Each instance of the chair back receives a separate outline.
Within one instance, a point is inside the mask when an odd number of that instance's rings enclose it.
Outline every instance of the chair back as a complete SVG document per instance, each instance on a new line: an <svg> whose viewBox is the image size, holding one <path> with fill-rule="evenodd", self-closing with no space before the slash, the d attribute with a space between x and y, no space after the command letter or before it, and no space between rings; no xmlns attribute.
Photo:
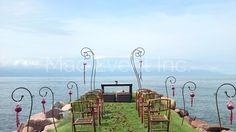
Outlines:
<svg viewBox="0 0 236 132"><path fill-rule="evenodd" d="M150 110L151 108L154 113L155 114L162 115L166 115L169 121L170 117L171 109L171 100L169 99L162 99L158 98L160 99L151 99L149 100L149 104Z"/></svg>
<svg viewBox="0 0 236 132"><path fill-rule="evenodd" d="M156 93L154 92L150 92L148 93L143 93L142 96L144 102L146 102L150 99L154 99L156 96L155 97Z"/></svg>

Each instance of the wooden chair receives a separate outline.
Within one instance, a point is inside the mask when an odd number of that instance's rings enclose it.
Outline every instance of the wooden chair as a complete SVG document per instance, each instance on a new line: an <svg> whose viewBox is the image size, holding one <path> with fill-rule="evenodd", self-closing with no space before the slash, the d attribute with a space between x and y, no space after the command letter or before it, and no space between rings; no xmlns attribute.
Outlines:
<svg viewBox="0 0 236 132"><path fill-rule="evenodd" d="M97 94L96 92L92 91L86 93L84 98L85 98L86 101L90 101L91 103L91 100L94 104L95 105L94 108L95 119L97 120L98 118L98 125L101 125L101 114L99 104L99 98L100 98Z"/></svg>
<svg viewBox="0 0 236 132"><path fill-rule="evenodd" d="M149 100L152 99L160 99L161 97L161 95L157 94L157 93L153 91L148 93L143 93L141 99L142 97L141 102L142 100L140 107L141 118L141 122L144 123L144 126L147 127L148 121L148 114L149 108L148 110L149 104Z"/></svg>
<svg viewBox="0 0 236 132"><path fill-rule="evenodd" d="M142 101L142 97L141 99L143 93L148 93L152 91L148 89L140 89L136 91L136 109L138 112L138 114L139 118L141 115L140 110L140 106Z"/></svg>
<svg viewBox="0 0 236 132"><path fill-rule="evenodd" d="M147 109L149 109L148 114L148 132L157 131L165 131L169 132L170 121L171 111L171 100L169 99L152 99L150 100L149 101L149 106L151 106Z"/></svg>
<svg viewBox="0 0 236 132"><path fill-rule="evenodd" d="M87 101L73 101L75 102L71 102L71 106L72 120L72 132L76 132L79 131L76 126L89 125L91 125L93 128L93 132L96 132L95 118L94 111L94 106L93 102Z"/></svg>
<svg viewBox="0 0 236 132"><path fill-rule="evenodd" d="M99 104L101 117L103 118L104 112L104 98L102 89L95 89L95 91L94 89L95 95L96 93L99 98Z"/></svg>

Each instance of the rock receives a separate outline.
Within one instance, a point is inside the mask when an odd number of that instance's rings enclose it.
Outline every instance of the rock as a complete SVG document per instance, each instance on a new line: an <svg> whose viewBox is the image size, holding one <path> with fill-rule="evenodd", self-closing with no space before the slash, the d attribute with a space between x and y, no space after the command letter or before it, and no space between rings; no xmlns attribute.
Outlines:
<svg viewBox="0 0 236 132"><path fill-rule="evenodd" d="M51 118L46 118L45 114L44 114L41 112L36 114L32 116L31 116L29 124L30 128L31 127L35 129L33 130L40 131L44 130L44 127L48 125L53 124L53 122L52 118L50 119ZM55 118L55 122L57 121Z"/></svg>
<svg viewBox="0 0 236 132"><path fill-rule="evenodd" d="M175 109L175 112L178 113L180 112L180 109Z"/></svg>
<svg viewBox="0 0 236 132"><path fill-rule="evenodd" d="M46 118L44 113L42 112L35 114L30 117L30 120L45 120Z"/></svg>
<svg viewBox="0 0 236 132"><path fill-rule="evenodd" d="M53 117L57 119L61 119L63 115L62 115L62 113L61 114L62 110L59 109L58 108L52 109L46 112L45 116L46 115L46 118L53 118ZM52 115L52 112L53 112L53 115ZM54 115L54 116L53 116Z"/></svg>
<svg viewBox="0 0 236 132"><path fill-rule="evenodd" d="M200 131L201 132L208 132L206 130L209 126L209 124L201 124L203 125L199 125L196 129Z"/></svg>
<svg viewBox="0 0 236 132"><path fill-rule="evenodd" d="M63 107L62 108L61 110L64 111L69 111L71 108L71 104L67 104Z"/></svg>
<svg viewBox="0 0 236 132"><path fill-rule="evenodd" d="M188 116L184 116L184 120L189 124L191 124L191 118Z"/></svg>
<svg viewBox="0 0 236 132"><path fill-rule="evenodd" d="M196 128L196 130L198 130L200 132L207 132L206 129L202 128Z"/></svg>
<svg viewBox="0 0 236 132"><path fill-rule="evenodd" d="M198 128L202 125L208 125L208 122L198 119L194 119L196 120L191 121L191 126L194 128Z"/></svg>
<svg viewBox="0 0 236 132"><path fill-rule="evenodd" d="M55 129L54 124L49 125L45 126L43 132L47 132L47 131Z"/></svg>
<svg viewBox="0 0 236 132"><path fill-rule="evenodd" d="M37 120L30 120L29 126L33 127L35 129L33 130L39 131L43 131L45 126L52 124L54 123L50 120L48 119L41 120L39 119Z"/></svg>
<svg viewBox="0 0 236 132"><path fill-rule="evenodd" d="M34 132L34 128L33 127L29 127L28 131L29 130L28 132ZM27 132L27 126L25 126L21 132Z"/></svg>
<svg viewBox="0 0 236 132"><path fill-rule="evenodd" d="M223 130L228 130L226 131L231 130L229 128L221 127L221 130L219 125L212 125L210 126L205 130L208 132L221 132Z"/></svg>
<svg viewBox="0 0 236 132"><path fill-rule="evenodd" d="M223 130L220 132L233 132L235 131L229 130Z"/></svg>
<svg viewBox="0 0 236 132"><path fill-rule="evenodd" d="M56 124L59 120L55 118L49 118L46 119L50 121L53 123L53 119L54 119L54 120Z"/></svg>
<svg viewBox="0 0 236 132"><path fill-rule="evenodd" d="M60 102L56 102L54 105L54 108L62 109L65 105L66 104L62 101L58 101Z"/></svg>
<svg viewBox="0 0 236 132"><path fill-rule="evenodd" d="M179 117L189 116L189 115L188 111L185 110L184 112L184 109L178 109L180 110L178 114L181 116Z"/></svg>

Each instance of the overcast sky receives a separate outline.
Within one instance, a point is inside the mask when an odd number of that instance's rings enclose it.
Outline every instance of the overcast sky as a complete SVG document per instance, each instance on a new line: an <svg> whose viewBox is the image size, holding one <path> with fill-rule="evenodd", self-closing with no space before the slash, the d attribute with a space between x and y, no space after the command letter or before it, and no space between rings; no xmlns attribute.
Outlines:
<svg viewBox="0 0 236 132"><path fill-rule="evenodd" d="M129 57L131 51L138 46L144 47L146 51L145 57L150 58L175 59L179 59L191 61L194 67L202 66L215 69L221 72L236 73L236 61L235 57L236 45L236 0L95 0L13 0L0 0L0 66L14 65L16 61L21 61L29 59L42 59L50 57L58 57L73 58L80 57L80 51L82 47L87 46L91 48L95 52L97 57Z"/></svg>

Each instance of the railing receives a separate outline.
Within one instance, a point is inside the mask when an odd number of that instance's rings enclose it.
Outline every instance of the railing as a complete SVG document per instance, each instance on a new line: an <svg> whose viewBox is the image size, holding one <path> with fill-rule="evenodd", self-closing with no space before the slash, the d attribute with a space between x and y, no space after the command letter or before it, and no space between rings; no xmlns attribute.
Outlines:
<svg viewBox="0 0 236 132"><path fill-rule="evenodd" d="M220 85L217 90L215 94L216 105L218 117L220 128L221 130L222 126L220 115L218 104L218 95L219 89L223 87L223 86L227 86L231 87L234 91L234 94L230 96L227 91L225 91L225 95L229 98L229 102L228 100L227 106L228 110L232 111L231 112L230 119L230 123L232 126L233 115L232 110L234 109L234 105L232 101L232 98L236 96L236 89L234 85L229 83L225 83L221 85Z"/></svg>
<svg viewBox="0 0 236 132"><path fill-rule="evenodd" d="M17 90L24 90L28 92L30 96L31 106L30 105L30 110L28 118L27 132L29 132L29 128L30 118L32 113L33 101L33 96L31 92L27 88L23 87L19 87L17 88L12 92L11 97L13 101L18 103L16 106L15 110L16 114L16 125L18 129L19 123L19 119L18 115L20 111L21 112L22 109L19 104L22 100L24 97L24 95L21 95L20 99L15 99L14 94Z"/></svg>
<svg viewBox="0 0 236 132"><path fill-rule="evenodd" d="M42 98L43 98L41 102L44 108L44 114L45 112L45 106L44 106L46 102L45 98L47 95L47 91L46 90L50 91L52 99L52 114L54 127L56 132L57 132L57 129L55 124L54 115L54 94L52 90L48 87L42 87L41 89L40 87L39 94ZM42 92L42 91L45 91L43 95Z"/></svg>
<svg viewBox="0 0 236 132"><path fill-rule="evenodd" d="M145 50L141 47L139 47L135 49L131 52L131 56L130 58L131 64L135 74L137 81L139 89L142 89L142 82L141 84L142 76L142 64L143 62L142 57L145 53ZM138 72L135 64L135 57L139 58L139 65L140 63L139 70L140 70L138 74Z"/></svg>
<svg viewBox="0 0 236 132"><path fill-rule="evenodd" d="M76 90L77 94L76 92L77 98L78 101L79 97L78 92L79 94L79 92L77 83L73 81L69 81L67 84L67 87L69 92L68 92L70 99L69 103L70 102L71 102L72 90L75 86Z"/></svg>
<svg viewBox="0 0 236 132"><path fill-rule="evenodd" d="M176 83L176 78L173 76L168 76L165 81L165 85L167 98L169 97L168 94L168 81L171 85L170 84L172 91L172 96L175 96L175 88L174 84Z"/></svg>
<svg viewBox="0 0 236 132"><path fill-rule="evenodd" d="M91 90L95 89L95 85L96 69L96 61L94 52L89 48L87 47L85 47L81 49L81 54L84 58L84 64L83 62L84 68L84 85L86 82L86 72L85 74L86 70L86 66L87 64L86 60L89 60L92 56L92 68L90 82L90 90Z"/></svg>
<svg viewBox="0 0 236 132"><path fill-rule="evenodd" d="M184 89L185 87L189 87L188 88L190 92L191 104L191 108L193 104L193 99L195 95L194 92L195 91L197 87L195 83L191 81L189 81L185 83L182 88L182 94L183 100L184 112L184 116L185 114L186 109L185 104ZM182 124L183 126L184 117L183 115Z"/></svg>

